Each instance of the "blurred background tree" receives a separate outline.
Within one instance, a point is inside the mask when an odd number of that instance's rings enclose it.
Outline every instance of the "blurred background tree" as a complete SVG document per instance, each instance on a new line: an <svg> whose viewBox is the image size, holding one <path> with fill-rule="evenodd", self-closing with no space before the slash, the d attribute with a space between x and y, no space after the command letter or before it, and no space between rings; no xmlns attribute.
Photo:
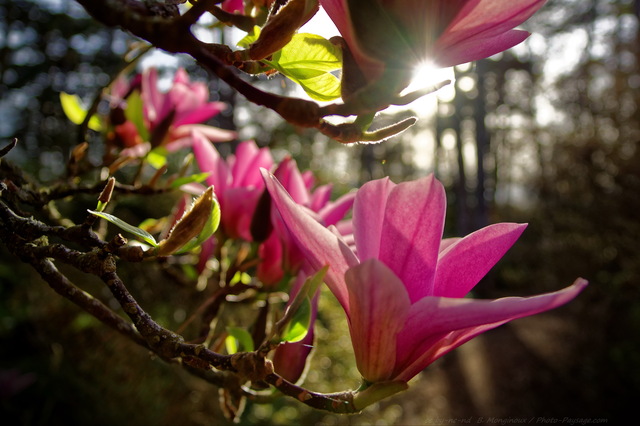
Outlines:
<svg viewBox="0 0 640 426"><path fill-rule="evenodd" d="M342 417L316 412L285 399L272 406L250 406L242 422L254 424L423 424L426 418L501 417L589 417L624 418L640 388L640 250L636 247L640 234L640 154L637 147L640 137L640 65L639 0L551 0L526 26L535 33L522 45L496 57L454 69L456 82L425 102L388 114L423 114L417 125L387 143L344 147L311 130L297 130L268 111L252 106L210 77L211 91L232 106L211 124L240 130L240 139L253 138L282 157L289 151L303 168L309 168L344 191L369 179L389 176L398 183L434 171L448 188L450 205L446 236L462 235L496 221L527 221L530 227L511 251L475 290L477 298L532 294L559 288L582 275L592 284L578 299L560 310L513 322L478 338L436 362L414 381L411 391L380 403L357 416ZM4 416L26 424L86 423L121 424L223 424L216 402L217 390L147 355L50 292L33 273L3 252L0 265L0 407ZM0 139L20 138L20 145L8 158L46 181L62 172L75 129L62 114L57 93L67 90L89 100L125 65L122 59L132 39L123 33L106 29L89 19L76 3L51 0L0 1ZM319 318L324 343L315 354L308 378L308 388L326 392L357 385L344 319L329 296ZM179 325L185 312L153 304L153 300L179 300L189 305L191 294L173 283L151 288L146 270L131 270L129 278L143 303L168 324ZM181 57L175 63L160 55L153 63L173 68L180 63L202 79L205 73ZM283 91L294 90L283 78L281 87L271 81L262 83ZM93 155L101 155L99 144L93 144Z"/></svg>

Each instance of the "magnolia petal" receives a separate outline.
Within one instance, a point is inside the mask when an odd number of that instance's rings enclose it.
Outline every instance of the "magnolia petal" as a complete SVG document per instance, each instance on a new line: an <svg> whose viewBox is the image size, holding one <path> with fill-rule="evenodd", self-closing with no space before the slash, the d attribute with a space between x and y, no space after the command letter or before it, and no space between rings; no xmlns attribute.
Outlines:
<svg viewBox="0 0 640 426"><path fill-rule="evenodd" d="M344 195L339 198L334 202L328 204L321 209L318 213L323 224L328 225L334 225L344 218L348 211L353 205L355 199L356 193L352 192Z"/></svg>
<svg viewBox="0 0 640 426"><path fill-rule="evenodd" d="M258 248L258 255L260 262L257 267L256 274L258 279L267 287L271 287L277 284L284 276L282 265L283 250L281 242L276 233L272 233Z"/></svg>
<svg viewBox="0 0 640 426"><path fill-rule="evenodd" d="M258 188L237 187L227 188L222 195L221 205L223 205L221 221L227 235L233 238L240 237L247 241L253 241L251 230L251 223L259 199L263 190Z"/></svg>
<svg viewBox="0 0 640 426"><path fill-rule="evenodd" d="M492 56L498 53L508 49L524 41L530 35L527 31L512 30L493 37L481 38L479 37L457 43L450 46L446 45L446 40L439 41L435 49L434 60L440 67L445 67L473 61Z"/></svg>
<svg viewBox="0 0 640 426"><path fill-rule="evenodd" d="M296 203L304 205L308 205L310 198L309 192L302 175L298 169L296 161L289 156L287 156L278 166L274 172L274 175L287 191Z"/></svg>
<svg viewBox="0 0 640 426"><path fill-rule="evenodd" d="M143 101L145 116L150 123L154 124L161 119L163 112L160 111L164 102L164 95L160 93L157 87L157 72L155 68L150 68L143 72L141 82L141 97Z"/></svg>
<svg viewBox="0 0 640 426"><path fill-rule="evenodd" d="M441 255L449 246L450 246L462 239L458 237L455 237L451 238L446 238L441 241L440 248L439 250Z"/></svg>
<svg viewBox="0 0 640 426"><path fill-rule="evenodd" d="M528 32L511 30L525 21L530 17L544 4L545 0L517 0L496 2L492 0L471 0L466 3L437 41L433 50L434 61L441 66L450 66L491 56L514 46L518 44L528 37Z"/></svg>
<svg viewBox="0 0 640 426"><path fill-rule="evenodd" d="M443 233L446 202L444 187L432 174L424 178L399 184L390 192L386 204L384 219L380 241L380 253L378 258L393 270L404 284L413 303L425 296L432 294L439 249ZM358 253L361 253L361 246L356 239Z"/></svg>
<svg viewBox="0 0 640 426"><path fill-rule="evenodd" d="M221 157L217 150L199 131L192 131L193 141L193 152L199 167L202 172L209 172L210 174L206 179L207 185L213 185L216 193L220 201L222 201L221 196L227 188L230 182L230 173L225 162Z"/></svg>
<svg viewBox="0 0 640 426"><path fill-rule="evenodd" d="M177 115L173 123L176 127L188 124L202 123L218 114L226 108L226 104L221 102L210 102L199 106L192 110L186 111L179 115Z"/></svg>
<svg viewBox="0 0 640 426"><path fill-rule="evenodd" d="M563 305L575 298L588 284L586 280L579 278L570 286L559 291L526 298L510 297L493 300L460 299L437 297L427 297L412 305L404 328L398 337L398 367L394 379L408 380L436 359L481 333L515 319L540 313Z"/></svg>
<svg viewBox="0 0 640 426"><path fill-rule="evenodd" d="M331 192L333 188L333 184L326 184L317 187L312 193L309 203L309 208L314 211L318 212L330 202L331 196ZM310 186L307 187L310 188Z"/></svg>
<svg viewBox="0 0 640 426"><path fill-rule="evenodd" d="M269 150L265 148L260 149L254 141L246 141L239 144L235 152L235 161L231 167L234 187L263 187L263 180L260 174L260 168L270 169L273 165L273 159Z"/></svg>
<svg viewBox="0 0 640 426"><path fill-rule="evenodd" d="M308 189L311 190L315 183L315 178L312 171L310 170L304 170L306 171L302 172L302 177Z"/></svg>
<svg viewBox="0 0 640 426"><path fill-rule="evenodd" d="M364 260L372 258L378 258L380 251L380 240L383 229L383 224L387 200L391 191L396 185L388 177L371 181L364 184L357 192L353 206L353 218L354 236L360 259Z"/></svg>
<svg viewBox="0 0 640 426"><path fill-rule="evenodd" d="M171 131L171 138L181 138L190 137L193 130L197 131L212 142L220 142L229 141L237 137L237 133L233 131L202 124L191 124L173 128Z"/></svg>
<svg viewBox="0 0 640 426"><path fill-rule="evenodd" d="M526 227L526 224L500 223L485 227L471 234L449 246L445 251L441 252L438 262L433 291L431 295L436 296L457 298L465 296L486 274L504 255L520 236Z"/></svg>
<svg viewBox="0 0 640 426"><path fill-rule="evenodd" d="M511 0L507 1L483 0L469 0L465 4L444 32L443 37L456 42L478 36L495 35L512 29L521 24L533 15L547 0Z"/></svg>
<svg viewBox="0 0 640 426"><path fill-rule="evenodd" d="M273 175L263 169L262 172L266 186L272 197L272 201L278 210L285 224L301 250L304 254L311 268L317 271L326 265L330 266L325 277L325 281L348 315L349 311L348 295L344 278L344 274L349 267L357 265L358 261L354 254L344 242L307 213L303 207L295 203L286 191Z"/></svg>
<svg viewBox="0 0 640 426"><path fill-rule="evenodd" d="M345 275L349 295L350 317L350 329L357 365L360 372L365 379L370 382L378 382L390 379L394 369L396 358L396 337L402 328L410 308L410 300L403 284L391 270L381 262L375 259L371 259L348 270Z"/></svg>

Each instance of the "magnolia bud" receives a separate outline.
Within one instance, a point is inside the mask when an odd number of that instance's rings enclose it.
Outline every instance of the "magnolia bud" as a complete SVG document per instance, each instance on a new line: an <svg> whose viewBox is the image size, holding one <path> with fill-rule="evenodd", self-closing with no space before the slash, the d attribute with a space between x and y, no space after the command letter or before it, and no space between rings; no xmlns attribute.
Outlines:
<svg viewBox="0 0 640 426"><path fill-rule="evenodd" d="M168 236L157 245L156 252L156 256L167 256L173 254L201 232L209 219L215 202L212 185L193 203L192 207L176 224L170 232Z"/></svg>

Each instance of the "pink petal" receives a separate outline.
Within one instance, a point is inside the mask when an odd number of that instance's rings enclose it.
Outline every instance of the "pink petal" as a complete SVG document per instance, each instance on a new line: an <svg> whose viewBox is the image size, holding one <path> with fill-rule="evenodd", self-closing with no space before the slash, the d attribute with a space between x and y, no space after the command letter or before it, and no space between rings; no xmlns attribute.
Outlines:
<svg viewBox="0 0 640 426"><path fill-rule="evenodd" d="M554 292L526 298L511 297L494 300L457 299L437 297L427 297L412 305L404 328L398 337L398 353L400 358L397 363L396 379L406 381L417 374L434 360L483 332L515 319L543 312L560 306L572 300L586 287L587 281L580 278L567 288Z"/></svg>
<svg viewBox="0 0 640 426"><path fill-rule="evenodd" d="M270 169L274 163L269 150L265 148L259 149L254 141L246 141L239 144L235 152L235 161L231 167L231 171L233 178L233 187L255 187L262 188L264 184L260 172L260 168Z"/></svg>
<svg viewBox="0 0 640 426"><path fill-rule="evenodd" d="M336 200L335 202L330 203L320 210L318 213L324 225L333 225L341 221L353 205L355 199L356 193L352 192L344 195Z"/></svg>
<svg viewBox="0 0 640 426"><path fill-rule="evenodd" d="M456 42L480 35L495 35L513 29L531 17L547 0L513 0L496 2L495 0L472 0L467 2L447 28L443 36L452 42Z"/></svg>
<svg viewBox="0 0 640 426"><path fill-rule="evenodd" d="M256 274L258 278L265 286L269 287L278 283L283 277L284 273L282 265L283 253L282 245L276 233L272 233L258 248L258 255L260 259L257 269Z"/></svg>
<svg viewBox="0 0 640 426"><path fill-rule="evenodd" d="M528 37L528 33L523 31L510 31L530 17L544 4L545 0L518 0L497 2L490 0L474 0L468 2L457 15L437 41L434 51L434 59L440 66L448 66L471 61L490 56L514 46L518 44Z"/></svg>
<svg viewBox="0 0 640 426"><path fill-rule="evenodd" d="M431 295L445 297L464 297L504 255L520 236L526 227L524 224L500 223L488 226L469 235L453 244L440 254L437 267L433 292Z"/></svg>
<svg viewBox="0 0 640 426"><path fill-rule="evenodd" d="M450 246L455 243L462 239L461 238L455 237L453 238L446 238L441 241L440 248L440 254L444 251Z"/></svg>
<svg viewBox="0 0 640 426"><path fill-rule="evenodd" d="M475 38L463 41L451 46L446 46L444 42L438 44L435 50L433 61L442 67L446 67L473 61L489 57L506 50L524 41L529 35L527 31L512 30L493 37L487 38Z"/></svg>
<svg viewBox="0 0 640 426"><path fill-rule="evenodd" d="M221 207L221 222L227 235L232 238L241 238L247 241L254 241L250 230L251 222L259 199L263 190L259 188L235 187L225 189L221 197L220 203Z"/></svg>
<svg viewBox="0 0 640 426"><path fill-rule="evenodd" d="M393 270L405 285L413 303L425 296L432 295L439 249L442 237L446 207L446 196L442 184L431 175L424 178L399 184L391 191L387 200L381 237L379 259ZM356 244L360 255L361 246L356 238Z"/></svg>
<svg viewBox="0 0 640 426"><path fill-rule="evenodd" d="M311 268L317 271L326 265L330 266L326 276L324 280L349 316L349 301L344 276L348 268L357 264L357 259L353 253L343 241L309 215L305 209L294 202L279 182L267 170L262 170L265 183L274 203L291 234L304 254Z"/></svg>
<svg viewBox="0 0 640 426"><path fill-rule="evenodd" d="M216 115L226 108L226 104L219 102L209 102L211 103L206 103L196 108L182 114L176 115L173 125L177 127L187 124L192 124L203 123L212 117Z"/></svg>
<svg viewBox="0 0 640 426"><path fill-rule="evenodd" d="M380 240L383 229L383 223L387 201L389 194L397 185L387 178L366 182L357 192L353 206L353 216L354 238L358 252L358 256L361 260L365 260L373 258L378 258L380 253Z"/></svg>
<svg viewBox="0 0 640 426"><path fill-rule="evenodd" d="M216 127L200 124L191 124L193 125L180 126L174 130L176 135L182 136L182 129L190 132L196 130L212 142L224 142L232 140L237 137L237 133L234 131L222 129Z"/></svg>
<svg viewBox="0 0 640 426"><path fill-rule="evenodd" d="M309 203L310 197L307 187L299 170L295 161L291 157L287 156L278 166L274 172L274 175L287 191L296 203L306 205Z"/></svg>
<svg viewBox="0 0 640 426"><path fill-rule="evenodd" d="M314 211L318 212L325 206L330 202L331 193L333 185L329 184L325 184L316 188L311 195L311 199L309 204L309 208Z"/></svg>
<svg viewBox="0 0 640 426"><path fill-rule="evenodd" d="M349 292L350 318L350 330L358 368L363 377L370 382L384 381L390 379L394 369L396 358L396 337L403 327L410 308L409 297L403 284L393 272L381 262L375 259L370 259L359 265L351 268L346 273L345 278Z"/></svg>
<svg viewBox="0 0 640 426"><path fill-rule="evenodd" d="M181 68L178 68L174 76L173 83L176 84L189 85L190 83L190 79L188 74L184 68L180 67Z"/></svg>
<svg viewBox="0 0 640 426"><path fill-rule="evenodd" d="M212 173L206 178L207 185L213 185L216 193L222 202L220 195L226 190L230 182L231 177L227 165L213 145L198 131L193 131L193 152L199 167L202 172L207 172Z"/></svg>
<svg viewBox="0 0 640 426"><path fill-rule="evenodd" d="M307 171L302 172L302 177L308 190L312 188L315 183L315 178L313 174L310 170L305 170Z"/></svg>
<svg viewBox="0 0 640 426"><path fill-rule="evenodd" d="M160 93L157 87L157 72L155 68L149 68L142 74L141 87L141 95L144 107L145 116L149 122L154 124L164 116L164 112L161 109L164 103L164 95Z"/></svg>

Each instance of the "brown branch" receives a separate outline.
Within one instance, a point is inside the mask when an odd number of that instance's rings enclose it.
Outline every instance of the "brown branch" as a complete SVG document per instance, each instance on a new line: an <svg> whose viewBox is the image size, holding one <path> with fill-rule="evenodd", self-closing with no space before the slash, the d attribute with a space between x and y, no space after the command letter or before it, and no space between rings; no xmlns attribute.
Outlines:
<svg viewBox="0 0 640 426"><path fill-rule="evenodd" d="M353 405L354 392L350 391L330 394L325 394L313 392L289 382L275 373L273 373L264 378L265 382L272 385L285 395L292 397L313 408L336 413L349 414L353 414L361 411Z"/></svg>
<svg viewBox="0 0 640 426"><path fill-rule="evenodd" d="M288 382L274 372L272 364L261 351L236 353L232 355L219 354L202 345L185 343L182 336L161 326L144 310L130 293L117 273L115 254L124 252L126 240L118 237L108 244L96 237L88 227L76 226L69 228L50 226L31 218L19 217L0 199L0 240L6 245L10 252L34 268L53 290L105 324L144 348L152 351L165 360L171 362L179 360L185 369L217 385L260 402L260 397L241 387L247 380L256 384L271 384L283 394L294 398L311 407L338 413L353 413L358 411L353 399L359 394L350 391L333 394L323 394L312 392ZM93 296L76 286L56 268L53 260L67 264L80 271L97 276L105 283L131 321L127 321ZM51 235L92 248L86 252L69 248L64 244L48 242ZM238 289L245 289L238 283Z"/></svg>
<svg viewBox="0 0 640 426"><path fill-rule="evenodd" d="M146 349L150 349L144 338L140 335L132 325L114 312L102 302L74 285L67 277L58 271L53 262L45 258L32 257L30 263L34 268L49 285L53 290L102 322Z"/></svg>

